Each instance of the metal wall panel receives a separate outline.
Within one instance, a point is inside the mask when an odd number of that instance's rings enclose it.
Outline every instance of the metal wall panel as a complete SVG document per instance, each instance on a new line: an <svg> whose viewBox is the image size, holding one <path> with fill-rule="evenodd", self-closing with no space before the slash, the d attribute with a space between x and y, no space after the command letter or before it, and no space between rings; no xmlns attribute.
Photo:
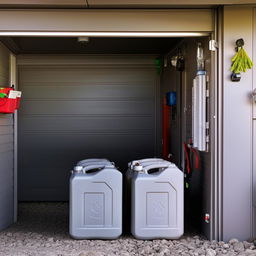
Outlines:
<svg viewBox="0 0 256 256"><path fill-rule="evenodd" d="M182 142L189 142L192 137L192 90L193 80L196 75L196 63L197 43L201 42L204 50L205 66L207 72L207 76L211 77L211 59L210 52L208 49L209 38L205 37L206 38L189 39L185 39L179 46L184 56L186 62L185 69L182 75L172 67L164 68L163 77L164 92L171 91L177 91L177 103L176 118L173 119L173 115L171 115L170 133L171 135L170 150L173 155L171 160L184 169L185 163ZM185 215L186 222L200 230L208 239L212 239L212 232L210 224L205 222L203 217L206 212L213 218L211 202L212 192L212 176L213 170L211 166L213 160L211 156L211 147L209 147L209 152L198 152L200 159L200 164L199 169L194 168L194 164L192 167L192 174L188 180L189 184L189 189L186 189L186 205L187 211ZM214 95L210 94L211 101L214 101ZM177 50L170 53L170 56L175 55ZM212 108L208 110L211 116L213 112ZM211 88L215 85L211 82L210 86ZM211 123L210 125L212 130L213 123ZM212 137L210 143L212 143L213 138Z"/></svg>
<svg viewBox="0 0 256 256"><path fill-rule="evenodd" d="M167 8L181 6L191 7L196 6L211 6L229 4L253 4L256 2L253 0L182 0L178 2L175 0L160 0L156 1L154 0L90 0L84 1L86 0L32 0L0 0L0 7L25 8L68 8L66 7L77 8Z"/></svg>
<svg viewBox="0 0 256 256"><path fill-rule="evenodd" d="M153 10L68 10L58 10L54 9L50 10L12 10L0 9L0 32L11 32L9 31L18 32L33 32L32 34L38 32L70 32L74 33L85 32L210 32L214 30L213 23L213 10L207 9L193 9Z"/></svg>
<svg viewBox="0 0 256 256"><path fill-rule="evenodd" d="M128 160L156 156L158 147L157 142L157 117L158 77L154 63L154 56L138 56L131 61L129 56L104 57L98 58L98 64L94 59L94 65L67 65L63 66L57 65L50 65L53 58L49 56L48 65L33 65L33 57L30 57L30 65L19 65L19 89L24 93L19 114L19 200L68 200L68 190L69 172L75 163L79 160L92 157L105 157L115 161L122 171L126 171ZM39 61L41 56L34 56L34 63ZM115 64L119 58L120 65L111 64L110 58ZM70 59L74 61L73 57L66 57L65 64ZM19 64L23 62L20 56ZM142 64L145 58L147 64ZM104 62L109 64L103 66Z"/></svg>
<svg viewBox="0 0 256 256"><path fill-rule="evenodd" d="M252 133L253 139L252 138L253 145L253 149L252 156L253 160L252 167L252 181L253 179L252 186L252 190L253 196L252 194L253 206L253 224L252 237L256 237L256 189L256 98L252 96L253 111L252 116L253 114L253 129ZM253 27L253 44L255 44L256 42L256 28L254 25ZM253 24L256 24L256 8L254 8L253 11ZM253 62L256 63L256 52L254 47L253 50ZM256 71L254 67L253 72L253 82L255 81L256 81ZM254 82L252 88L253 91L256 90L256 86Z"/></svg>
<svg viewBox="0 0 256 256"><path fill-rule="evenodd" d="M2 7L21 8L32 8L30 7L37 8L65 8L69 7L70 8L74 7L79 8L86 8L87 6L87 2L84 0L32 0L34 1L28 0L0 0L0 6Z"/></svg>
<svg viewBox="0 0 256 256"><path fill-rule="evenodd" d="M256 120L253 120L253 193L252 197L253 201L253 223L256 223ZM256 233L256 228L254 224L253 229L253 237L255 237Z"/></svg>
<svg viewBox="0 0 256 256"><path fill-rule="evenodd" d="M237 4L254 4L256 0L182 0L178 2L175 0L157 0L159 1L151 0L98 0L88 0L88 4L90 8L98 8L107 7L109 8L114 7L112 8L120 7L118 8L130 7L128 8L135 7L145 7L152 7L156 8L161 7L185 6L208 6L206 5L212 6L216 5Z"/></svg>
<svg viewBox="0 0 256 256"><path fill-rule="evenodd" d="M252 221L252 138L252 101L251 97L253 82L252 70L248 70L246 73L242 73L242 78L240 82L235 83L230 80L230 75L231 59L235 54L236 39L243 38L245 42L245 49L250 57L253 53L253 42L252 38L253 24L253 7L224 7L223 47L223 139L223 170L222 177L223 181L222 188L223 196L222 211L223 235L222 239L226 241L234 237L242 240L246 240L252 238L252 230L253 226Z"/></svg>
<svg viewBox="0 0 256 256"><path fill-rule="evenodd" d="M13 184L14 160L14 155L13 116L12 114L0 114L0 230L5 228L11 224L12 224L14 218L13 207L14 203ZM7 48L0 44L0 86L9 86L9 52Z"/></svg>

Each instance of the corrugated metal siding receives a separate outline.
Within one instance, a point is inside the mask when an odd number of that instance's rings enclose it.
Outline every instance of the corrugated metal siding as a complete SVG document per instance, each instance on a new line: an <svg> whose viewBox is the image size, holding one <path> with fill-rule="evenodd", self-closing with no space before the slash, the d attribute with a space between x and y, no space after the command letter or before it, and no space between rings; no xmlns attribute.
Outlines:
<svg viewBox="0 0 256 256"><path fill-rule="evenodd" d="M0 114L0 183L1 181L0 190L0 229L5 228L13 222L13 177L14 159L13 120L13 114ZM9 52L0 42L0 86L9 86Z"/></svg>
<svg viewBox="0 0 256 256"><path fill-rule="evenodd" d="M126 171L128 161L134 159L155 156L157 149L156 129L158 86L158 80L153 57L150 57L150 64L142 65L136 58L132 61L118 56L120 65L111 63L107 57L91 65L56 65L52 66L48 65L39 66L27 65L19 65L19 87L23 93L23 98L19 114L19 200L68 200L68 189L69 171L78 160L90 157L106 157L116 162L122 171ZM35 57L36 63L40 57ZM102 61L109 64L103 65Z"/></svg>

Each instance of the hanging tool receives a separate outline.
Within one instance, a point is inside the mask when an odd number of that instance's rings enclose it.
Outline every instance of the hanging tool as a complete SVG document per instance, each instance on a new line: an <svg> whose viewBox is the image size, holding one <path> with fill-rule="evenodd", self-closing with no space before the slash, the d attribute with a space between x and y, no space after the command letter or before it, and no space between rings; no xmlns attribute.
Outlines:
<svg viewBox="0 0 256 256"><path fill-rule="evenodd" d="M244 40L241 38L236 41L236 49L237 53L235 55L232 59L232 63L231 70L232 71L231 80L236 82L240 81L241 77L241 72L246 72L248 68L249 69L251 69L253 67L253 63L249 56L247 54L243 47L244 45Z"/></svg>
<svg viewBox="0 0 256 256"><path fill-rule="evenodd" d="M198 151L194 148L193 149L193 145L192 140L188 144L184 142L183 144L185 156L185 163L186 163L184 172L185 174L185 188L189 190L189 186L190 180L193 170L199 170L200 166L199 167L200 162L199 155Z"/></svg>
<svg viewBox="0 0 256 256"><path fill-rule="evenodd" d="M188 144L184 142L183 144L184 148L185 157L186 161L185 173L189 175L194 169L199 170L200 164L199 154L198 152L193 146L192 142L188 143Z"/></svg>

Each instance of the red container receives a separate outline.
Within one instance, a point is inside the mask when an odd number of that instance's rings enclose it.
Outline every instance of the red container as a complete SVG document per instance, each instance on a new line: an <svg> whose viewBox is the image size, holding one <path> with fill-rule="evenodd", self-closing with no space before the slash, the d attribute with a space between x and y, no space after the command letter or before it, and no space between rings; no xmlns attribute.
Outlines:
<svg viewBox="0 0 256 256"><path fill-rule="evenodd" d="M17 97L16 100L16 105L15 109L18 109L20 105L20 101L21 97Z"/></svg>
<svg viewBox="0 0 256 256"><path fill-rule="evenodd" d="M16 95L18 96L15 99L11 98L9 98L10 94L10 91L14 91L15 90L11 87L6 87L4 88L0 88L0 93L5 93L7 97L5 98L0 98L0 113L14 113L15 109L18 109L20 105L20 99L21 93Z"/></svg>
<svg viewBox="0 0 256 256"><path fill-rule="evenodd" d="M2 98L0 98L0 113L14 113L14 112L16 108L16 99Z"/></svg>
<svg viewBox="0 0 256 256"><path fill-rule="evenodd" d="M4 93L8 95L11 90L15 90L13 88L9 87L5 88L0 88L0 93Z"/></svg>

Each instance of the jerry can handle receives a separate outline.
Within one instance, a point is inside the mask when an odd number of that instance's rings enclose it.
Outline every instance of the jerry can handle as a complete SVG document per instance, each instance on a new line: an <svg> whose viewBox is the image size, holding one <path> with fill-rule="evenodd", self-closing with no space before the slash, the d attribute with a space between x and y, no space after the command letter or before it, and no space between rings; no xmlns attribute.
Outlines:
<svg viewBox="0 0 256 256"><path fill-rule="evenodd" d="M87 173L85 172L95 169L101 169L105 167L105 165L101 164L97 165L90 165L83 167L83 173Z"/></svg>
<svg viewBox="0 0 256 256"><path fill-rule="evenodd" d="M101 169L107 167L115 167L113 165L99 164L97 165L93 165L85 166L83 169L83 173L87 173L85 172L95 169Z"/></svg>
<svg viewBox="0 0 256 256"><path fill-rule="evenodd" d="M144 159L138 160L138 162L142 163L146 162L145 163L147 162L156 161L161 161L164 159L158 158L148 158Z"/></svg>
<svg viewBox="0 0 256 256"><path fill-rule="evenodd" d="M85 159L78 162L80 164L78 165L89 164L93 162L106 161L106 162L109 160L105 159L96 158L94 159L95 158L91 158L89 159Z"/></svg>
<svg viewBox="0 0 256 256"><path fill-rule="evenodd" d="M152 169L167 168L173 165L169 164L165 163L166 164L154 164L147 166L143 168L143 171L148 174L148 171Z"/></svg>
<svg viewBox="0 0 256 256"><path fill-rule="evenodd" d="M128 166L128 167L132 167L138 163L138 164L150 162L155 161L161 161L164 159L158 158L147 158L145 159L135 160L129 163Z"/></svg>

